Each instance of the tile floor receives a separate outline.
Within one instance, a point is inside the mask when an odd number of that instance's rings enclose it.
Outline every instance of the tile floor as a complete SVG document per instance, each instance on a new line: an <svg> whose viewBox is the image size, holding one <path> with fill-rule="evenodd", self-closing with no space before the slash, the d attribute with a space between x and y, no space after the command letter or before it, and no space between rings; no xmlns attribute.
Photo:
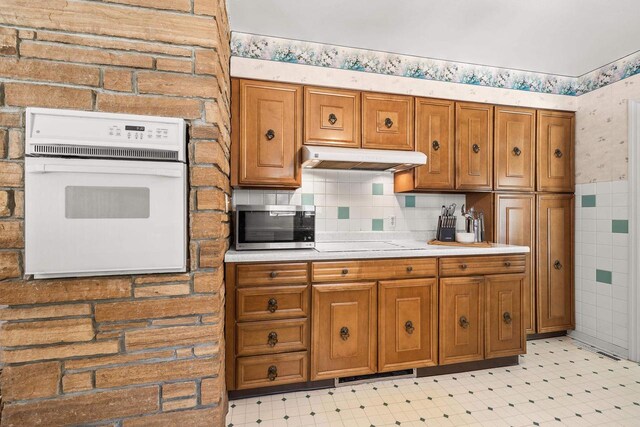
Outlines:
<svg viewBox="0 0 640 427"><path fill-rule="evenodd" d="M306 392L298 392L231 401L227 421L227 427L254 426L366 426L460 426L467 425L500 426L563 425L574 426L603 425L640 426L640 365L625 360L616 361L598 354L594 350L568 337L528 342L528 354L522 357L518 366L423 378L382 381L372 383Z"/></svg>

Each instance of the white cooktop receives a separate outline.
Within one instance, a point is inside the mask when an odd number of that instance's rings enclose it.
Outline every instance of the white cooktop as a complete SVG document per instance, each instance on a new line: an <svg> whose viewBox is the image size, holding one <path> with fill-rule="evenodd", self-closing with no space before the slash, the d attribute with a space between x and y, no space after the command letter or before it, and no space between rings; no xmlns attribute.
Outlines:
<svg viewBox="0 0 640 427"><path fill-rule="evenodd" d="M393 241L348 241L326 242L320 242L316 243L316 250L321 253L332 252L350 252L373 251L416 250L424 250L434 247L421 242L413 241L391 240Z"/></svg>

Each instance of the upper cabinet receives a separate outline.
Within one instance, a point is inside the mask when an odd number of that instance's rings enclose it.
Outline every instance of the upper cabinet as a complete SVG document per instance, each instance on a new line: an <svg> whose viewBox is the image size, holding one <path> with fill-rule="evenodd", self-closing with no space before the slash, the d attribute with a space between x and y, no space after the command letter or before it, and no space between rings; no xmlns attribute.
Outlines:
<svg viewBox="0 0 640 427"><path fill-rule="evenodd" d="M495 127L494 168L495 190L501 190L534 191L535 163L535 110L511 107L497 106L495 110Z"/></svg>
<svg viewBox="0 0 640 427"><path fill-rule="evenodd" d="M574 186L574 114L569 112L560 112L539 110L537 120L538 124L537 143L537 190L551 192L574 192Z"/></svg>
<svg viewBox="0 0 640 427"><path fill-rule="evenodd" d="M405 150L410 151L414 150L413 129L413 97L374 93L362 93L362 148L375 149Z"/></svg>
<svg viewBox="0 0 640 427"><path fill-rule="evenodd" d="M469 103L456 103L456 141L455 145L456 161L456 189L476 191L491 191L493 186L493 105Z"/></svg>
<svg viewBox="0 0 640 427"><path fill-rule="evenodd" d="M246 80L235 80L232 85L233 95L232 101L234 118L232 133L233 142L235 146L232 164L236 162L232 179L232 185L279 187L297 187L301 186L300 161L300 151L302 135L302 111L303 99L301 86L268 82L262 82Z"/></svg>
<svg viewBox="0 0 640 427"><path fill-rule="evenodd" d="M311 87L305 87L304 92L304 143L311 145L326 145L356 148L360 148L360 117L361 113L360 102L360 92L356 91Z"/></svg>

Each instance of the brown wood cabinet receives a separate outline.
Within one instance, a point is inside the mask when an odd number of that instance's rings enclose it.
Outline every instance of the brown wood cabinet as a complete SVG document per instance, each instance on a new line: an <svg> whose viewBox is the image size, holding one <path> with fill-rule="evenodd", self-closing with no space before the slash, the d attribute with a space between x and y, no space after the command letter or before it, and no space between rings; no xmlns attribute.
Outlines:
<svg viewBox="0 0 640 427"><path fill-rule="evenodd" d="M453 190L455 186L454 137L454 101L423 98L415 98L415 140L416 150L427 154L427 164L411 170L396 173L394 177L395 183L395 192L402 192L418 190Z"/></svg>
<svg viewBox="0 0 640 427"><path fill-rule="evenodd" d="M495 190L535 191L535 121L536 111L531 109L497 106L495 110L495 123L494 170Z"/></svg>
<svg viewBox="0 0 640 427"><path fill-rule="evenodd" d="M377 335L376 308L377 287L375 282L361 282L349 284L327 284L313 285L312 298L312 328L311 379L314 380L375 373L376 369Z"/></svg>
<svg viewBox="0 0 640 427"><path fill-rule="evenodd" d="M535 271L532 261L535 257L536 249L535 195L531 194L497 193L495 197L495 210L496 242L503 244L529 246L531 253L525 254L526 264L526 276L523 294L524 298L523 303L525 315L523 319L526 333L535 333L535 301Z"/></svg>
<svg viewBox="0 0 640 427"><path fill-rule="evenodd" d="M526 341L523 320L523 292L525 276L521 274L492 275L485 277L485 322L486 328L485 359L517 355L526 352Z"/></svg>
<svg viewBox="0 0 640 427"><path fill-rule="evenodd" d="M548 192L574 192L574 113L539 110L537 114L537 190Z"/></svg>
<svg viewBox="0 0 640 427"><path fill-rule="evenodd" d="M232 156L232 185L276 188L280 187L289 188L301 186L300 159L300 151L302 136L302 87L297 85L245 80L235 80L232 84L232 113L235 118L232 123L232 146L235 151Z"/></svg>
<svg viewBox="0 0 640 427"><path fill-rule="evenodd" d="M255 356L238 358L237 365L237 389L239 390L304 382L308 379L307 369L308 363L308 355L305 350L304 352L287 353L272 355Z"/></svg>
<svg viewBox="0 0 640 427"><path fill-rule="evenodd" d="M398 279L407 278L437 276L437 260L434 258L402 258L404 259L382 260L363 260L329 261L313 262L311 268L313 282L330 282L360 280L358 281L371 280Z"/></svg>
<svg viewBox="0 0 640 427"><path fill-rule="evenodd" d="M304 87L304 143L311 145L326 145L359 148L361 132L360 123L361 110L360 105L360 92L347 90L312 87Z"/></svg>
<svg viewBox="0 0 640 427"><path fill-rule="evenodd" d="M483 292L484 277L465 277L441 278L439 289L440 298L439 353L439 364L443 365L480 360L484 359L484 301Z"/></svg>
<svg viewBox="0 0 640 427"><path fill-rule="evenodd" d="M364 92L362 96L362 147L369 149L414 150L414 143L413 128L414 124L413 109L414 97L377 93L370 93Z"/></svg>
<svg viewBox="0 0 640 427"><path fill-rule="evenodd" d="M493 105L456 102L456 140L455 144L456 162L456 189L478 191L492 191L493 182Z"/></svg>
<svg viewBox="0 0 640 427"><path fill-rule="evenodd" d="M574 226L573 222L574 202L573 195L546 194L538 195L537 262L537 330L541 333L573 329L575 325L574 314L573 260Z"/></svg>
<svg viewBox="0 0 640 427"><path fill-rule="evenodd" d="M438 310L437 287L437 278L387 281L379 282L378 301L378 372L430 366L435 366L437 362Z"/></svg>

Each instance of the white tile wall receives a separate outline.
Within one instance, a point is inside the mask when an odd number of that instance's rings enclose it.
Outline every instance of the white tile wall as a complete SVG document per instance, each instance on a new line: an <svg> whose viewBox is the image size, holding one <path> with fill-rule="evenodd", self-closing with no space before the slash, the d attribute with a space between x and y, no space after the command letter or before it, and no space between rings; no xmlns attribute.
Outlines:
<svg viewBox="0 0 640 427"><path fill-rule="evenodd" d="M457 204L456 214L459 215L461 207L465 202L465 196L461 194L393 194L393 174L384 172L317 170L303 170L302 187L294 191L257 190L235 189L233 193L233 204L304 204L309 202L311 194L317 209L316 227L319 234L318 239L359 239L365 236L382 239L401 238L430 239L434 237L438 218L442 205ZM349 219L339 218L339 207L349 208ZM375 195L373 190L374 184L382 184L382 195ZM381 222L373 220L382 220L383 231L375 230ZM462 222L459 216L458 222L460 229ZM408 207L414 203L416 207Z"/></svg>
<svg viewBox="0 0 640 427"><path fill-rule="evenodd" d="M629 260L628 233L613 232L613 220L628 220L628 181L614 181L583 184L576 184L575 276L576 296L576 331L580 334L580 338L590 337L602 342L624 349L628 349L628 264ZM606 275L611 273L611 284L597 280L597 270L601 270ZM595 196L595 207L584 207L584 196Z"/></svg>

